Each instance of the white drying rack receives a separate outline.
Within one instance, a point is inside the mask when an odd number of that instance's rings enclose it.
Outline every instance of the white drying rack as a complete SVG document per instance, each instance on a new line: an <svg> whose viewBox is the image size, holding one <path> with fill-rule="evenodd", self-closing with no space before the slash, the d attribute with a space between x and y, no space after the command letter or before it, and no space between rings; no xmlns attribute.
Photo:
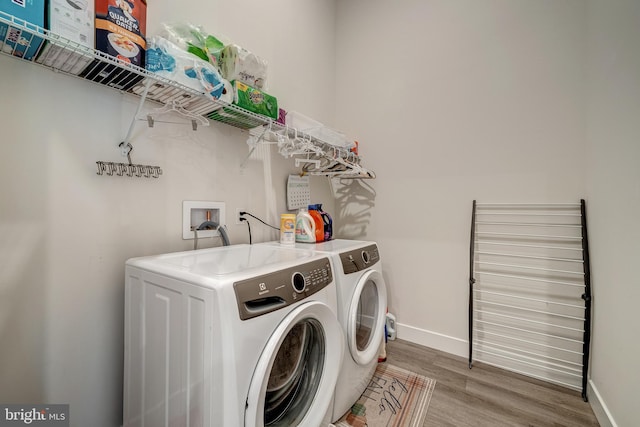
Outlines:
<svg viewBox="0 0 640 427"><path fill-rule="evenodd" d="M472 213L469 291L469 368L478 361L582 391L583 400L587 400L586 392L591 328L591 298L590 273L585 201L578 203L517 204L477 203L474 199Z"/></svg>

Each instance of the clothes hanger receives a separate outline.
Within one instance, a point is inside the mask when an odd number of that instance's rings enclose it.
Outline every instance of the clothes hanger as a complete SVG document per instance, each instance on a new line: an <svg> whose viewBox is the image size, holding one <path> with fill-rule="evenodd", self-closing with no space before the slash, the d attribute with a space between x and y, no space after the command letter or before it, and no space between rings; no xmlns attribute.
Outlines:
<svg viewBox="0 0 640 427"><path fill-rule="evenodd" d="M170 113L176 113L190 120L194 131L197 130L197 125L205 126L209 126L209 121L204 117L191 112L182 107L178 101L174 100L163 106L148 113L146 117L149 127L153 127L156 120L155 117L161 116ZM177 122L173 122L161 121L164 123L179 123Z"/></svg>

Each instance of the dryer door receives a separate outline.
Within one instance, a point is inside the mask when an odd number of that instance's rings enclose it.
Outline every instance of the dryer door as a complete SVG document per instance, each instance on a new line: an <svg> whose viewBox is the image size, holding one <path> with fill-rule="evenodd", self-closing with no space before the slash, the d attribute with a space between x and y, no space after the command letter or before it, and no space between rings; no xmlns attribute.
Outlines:
<svg viewBox="0 0 640 427"><path fill-rule="evenodd" d="M385 282L379 271L371 269L365 272L356 285L352 298L347 319L347 340L352 358L358 364L365 365L378 358L378 353L383 337L387 303Z"/></svg>
<svg viewBox="0 0 640 427"><path fill-rule="evenodd" d="M267 343L258 362L250 385L245 412L245 427L277 426L318 426L329 412L343 356L343 335L335 314L327 305L317 301L301 304L285 317L276 329Z"/></svg>

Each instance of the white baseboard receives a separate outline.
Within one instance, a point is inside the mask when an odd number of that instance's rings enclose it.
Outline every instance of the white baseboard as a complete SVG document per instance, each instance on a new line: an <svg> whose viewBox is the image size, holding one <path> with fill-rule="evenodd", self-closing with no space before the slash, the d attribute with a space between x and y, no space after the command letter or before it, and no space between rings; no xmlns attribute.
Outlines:
<svg viewBox="0 0 640 427"><path fill-rule="evenodd" d="M468 357L468 341L435 332L414 327L409 325L397 323L397 337L404 340L452 354L463 357Z"/></svg>
<svg viewBox="0 0 640 427"><path fill-rule="evenodd" d="M463 357L468 357L468 340L461 339L399 323L396 324L398 338L455 355ZM601 427L618 427L611 414L593 382L589 380L587 388L587 392L589 403Z"/></svg>
<svg viewBox="0 0 640 427"><path fill-rule="evenodd" d="M609 410L598 391L594 383L589 379L587 386L587 395L589 403L601 427L617 427L617 425L611 414Z"/></svg>

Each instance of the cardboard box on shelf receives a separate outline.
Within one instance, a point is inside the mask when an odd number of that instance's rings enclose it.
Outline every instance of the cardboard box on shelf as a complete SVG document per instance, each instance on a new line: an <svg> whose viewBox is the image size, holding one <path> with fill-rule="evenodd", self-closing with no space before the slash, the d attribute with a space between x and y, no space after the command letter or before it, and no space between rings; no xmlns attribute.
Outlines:
<svg viewBox="0 0 640 427"><path fill-rule="evenodd" d="M43 39L35 35L36 30L33 26L37 26L41 28L45 28L45 0L0 0L0 12L4 12L0 16L8 18L7 14L18 19L17 23L23 23L19 21L25 21L29 28L34 28L33 32L29 32L19 27L13 26L0 22L0 47L2 51L27 60L33 60L39 51L43 43Z"/></svg>
<svg viewBox="0 0 640 427"><path fill-rule="evenodd" d="M146 52L146 12L147 4L146 0L95 0L95 49L113 57L124 63L129 63L144 68ZM118 69L115 65L96 59L83 70L80 76L118 89L127 90L136 85L143 78L140 74L126 70Z"/></svg>
<svg viewBox="0 0 640 427"><path fill-rule="evenodd" d="M64 43L46 42L36 62L76 75L83 71L93 58L86 48L93 49L95 36L95 10L93 0L49 0L47 19L47 28L53 33L73 43Z"/></svg>
<svg viewBox="0 0 640 427"><path fill-rule="evenodd" d="M147 7L146 0L95 0L95 48L121 60L144 68L146 44L146 11Z"/></svg>

